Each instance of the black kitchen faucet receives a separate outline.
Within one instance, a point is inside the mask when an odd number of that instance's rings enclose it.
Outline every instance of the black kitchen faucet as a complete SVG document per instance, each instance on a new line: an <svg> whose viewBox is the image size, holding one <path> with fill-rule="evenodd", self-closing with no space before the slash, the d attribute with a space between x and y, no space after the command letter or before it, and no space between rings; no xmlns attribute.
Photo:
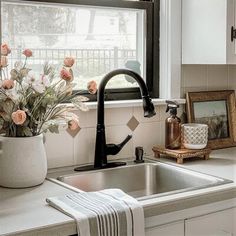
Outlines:
<svg viewBox="0 0 236 236"><path fill-rule="evenodd" d="M110 72L104 77L100 83L98 90L97 97L98 104L97 105L97 124L96 141L95 152L94 165L83 166L75 168L76 171L81 171L97 169L109 168L124 165L127 163L123 162L113 162L107 163L107 155L114 155L118 154L123 147L132 137L131 134L127 136L124 141L117 145L115 144L106 144L105 130L104 117L104 97L105 89L106 85L110 79L117 75L123 74L130 76L136 80L140 88L140 90L143 101L144 117L151 117L155 115L155 111L154 106L149 96L147 88L145 83L141 76L133 71L126 69L117 69Z"/></svg>

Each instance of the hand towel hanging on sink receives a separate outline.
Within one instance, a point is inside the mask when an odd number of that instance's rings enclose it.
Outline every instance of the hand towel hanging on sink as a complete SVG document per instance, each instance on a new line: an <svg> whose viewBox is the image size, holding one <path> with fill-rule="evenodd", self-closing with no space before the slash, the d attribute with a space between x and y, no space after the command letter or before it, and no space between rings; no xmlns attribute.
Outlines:
<svg viewBox="0 0 236 236"><path fill-rule="evenodd" d="M84 192L69 194L63 196L47 198L46 201L53 207L72 217L76 220L78 235L81 236L141 236L145 235L144 230L144 215L142 206L139 202L119 189L107 189L102 191L92 192Z"/></svg>

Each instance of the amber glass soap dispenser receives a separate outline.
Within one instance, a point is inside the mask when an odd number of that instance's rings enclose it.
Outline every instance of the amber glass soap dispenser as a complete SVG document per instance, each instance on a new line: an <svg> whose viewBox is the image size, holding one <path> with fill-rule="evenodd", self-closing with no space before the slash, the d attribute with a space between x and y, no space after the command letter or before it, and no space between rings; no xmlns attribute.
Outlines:
<svg viewBox="0 0 236 236"><path fill-rule="evenodd" d="M169 149L179 149L181 146L181 120L177 115L177 110L179 106L176 102L167 100L166 103L167 103L167 107L166 112L170 112L170 115L167 119L166 117L165 126L165 147Z"/></svg>

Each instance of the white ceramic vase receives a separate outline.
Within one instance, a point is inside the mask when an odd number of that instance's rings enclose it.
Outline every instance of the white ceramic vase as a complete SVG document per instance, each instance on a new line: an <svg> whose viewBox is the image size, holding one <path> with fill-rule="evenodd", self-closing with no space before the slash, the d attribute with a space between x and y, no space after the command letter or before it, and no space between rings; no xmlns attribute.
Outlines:
<svg viewBox="0 0 236 236"><path fill-rule="evenodd" d="M44 144L43 143L43 134L31 137L0 137L0 142L2 147L0 151L0 186L12 188L21 188L32 187L41 184L45 180L47 172L47 162Z"/></svg>

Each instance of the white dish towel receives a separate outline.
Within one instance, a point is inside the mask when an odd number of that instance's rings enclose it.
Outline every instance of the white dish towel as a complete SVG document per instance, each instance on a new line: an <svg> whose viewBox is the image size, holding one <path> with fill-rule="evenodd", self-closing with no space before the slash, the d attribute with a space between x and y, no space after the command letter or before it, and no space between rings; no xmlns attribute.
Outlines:
<svg viewBox="0 0 236 236"><path fill-rule="evenodd" d="M83 192L64 195L65 196L47 198L46 201L53 207L74 218L77 223L78 236L144 236L144 215L142 206L137 200L118 189L107 189L102 191L92 192Z"/></svg>

